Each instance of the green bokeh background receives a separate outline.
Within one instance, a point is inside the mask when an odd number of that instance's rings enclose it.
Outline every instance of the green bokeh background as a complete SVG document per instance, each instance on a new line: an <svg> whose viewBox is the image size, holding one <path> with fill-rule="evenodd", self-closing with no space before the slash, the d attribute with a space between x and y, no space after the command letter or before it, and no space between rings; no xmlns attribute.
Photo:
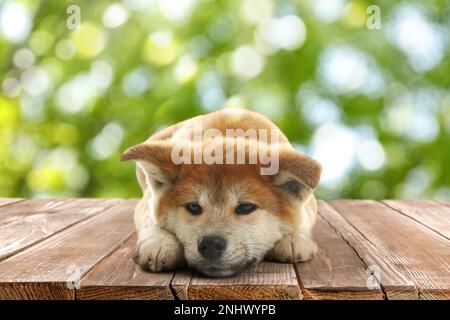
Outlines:
<svg viewBox="0 0 450 320"><path fill-rule="evenodd" d="M264 113L274 121L300 150L313 156L318 144L327 146L324 132L339 132L345 136L336 142L344 147L333 151L355 153L347 157L328 151L328 157L344 158L340 164L327 161L326 171L341 170L340 174L320 186L318 193L321 198L450 198L450 53L449 46L450 6L448 1L338 1L341 5L337 16L324 18L311 1L221 1L197 0L177 17L159 1L67 1L57 0L1 1L0 10L3 14L10 5L17 5L29 15L30 27L22 39L11 39L11 35L0 32L0 187L1 197L139 197L140 191L134 177L134 164L119 162L120 153L127 147L145 140L154 130L224 106L244 107ZM279 19L287 15L299 17L306 30L306 38L294 48L280 48L271 54L262 53L254 39L265 18ZM430 51L435 50L438 56L431 66L419 67L424 54L392 40L396 37L395 21L406 7L406 18L419 14L434 33ZM337 88L323 76L327 54L334 48L350 48L350 58L360 55L368 71L361 76L358 71ZM258 73L248 77L232 66L241 46L250 46L261 64ZM374 140L381 146L382 159L372 167L361 165L361 153L371 153L370 147L354 151L365 139ZM370 30L366 25L368 5L378 5L381 15L381 29ZM66 12L71 4L79 7L81 15L80 25L74 29L67 28L74 11ZM333 106L315 118L307 115L316 110L312 96ZM126 18L109 21L106 13L114 4ZM382 77L382 87L374 91L367 87L375 76ZM411 32L405 37L428 39L411 27ZM252 21L252 16L262 16L261 21Z"/></svg>

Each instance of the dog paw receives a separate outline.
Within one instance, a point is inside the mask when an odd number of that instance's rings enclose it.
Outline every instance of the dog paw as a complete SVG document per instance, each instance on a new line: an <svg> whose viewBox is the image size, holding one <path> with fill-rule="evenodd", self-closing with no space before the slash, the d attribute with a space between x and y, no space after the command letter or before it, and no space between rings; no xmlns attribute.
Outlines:
<svg viewBox="0 0 450 320"><path fill-rule="evenodd" d="M309 260L313 258L316 253L318 249L317 244L313 241L311 237L304 234L298 233L292 233L285 236L275 244L274 248L270 250L266 256L267 259L279 262L289 263L293 263L304 262Z"/></svg>
<svg viewBox="0 0 450 320"><path fill-rule="evenodd" d="M135 253L134 261L148 271L157 272L173 270L184 266L185 262L181 243L171 234L168 234L163 237L156 237L150 238L138 243Z"/></svg>

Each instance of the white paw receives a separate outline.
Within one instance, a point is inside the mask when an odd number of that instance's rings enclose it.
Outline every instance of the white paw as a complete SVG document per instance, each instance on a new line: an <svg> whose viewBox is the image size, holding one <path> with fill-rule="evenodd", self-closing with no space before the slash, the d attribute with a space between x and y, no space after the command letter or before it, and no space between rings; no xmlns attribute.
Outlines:
<svg viewBox="0 0 450 320"><path fill-rule="evenodd" d="M313 258L316 253L318 249L317 244L313 241L311 237L307 235L299 233L292 233L285 236L275 244L274 248L267 253L266 257L267 259L279 262L292 263L302 262L307 261Z"/></svg>
<svg viewBox="0 0 450 320"><path fill-rule="evenodd" d="M153 236L138 243L135 254L134 260L145 269L154 272L173 270L178 268L184 266L185 262L183 252L183 248L180 242L172 234L165 233L164 236Z"/></svg>

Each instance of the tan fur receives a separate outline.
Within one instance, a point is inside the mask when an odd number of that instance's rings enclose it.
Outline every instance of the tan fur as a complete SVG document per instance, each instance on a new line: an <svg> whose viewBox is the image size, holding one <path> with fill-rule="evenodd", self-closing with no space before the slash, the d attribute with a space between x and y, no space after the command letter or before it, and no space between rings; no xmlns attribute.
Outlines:
<svg viewBox="0 0 450 320"><path fill-rule="evenodd" d="M270 176L261 175L259 169L264 164L174 164L171 160L170 153L175 143L190 143L190 135L195 125L201 123L204 130L214 128L224 133L226 129L278 129L270 120L254 112L231 109L225 109L185 121L157 132L143 143L130 148L122 155L122 160L137 160L136 175L144 195L135 210L135 222L139 235L136 253L136 262L152 271L170 270L188 265L212 276L228 276L264 258L282 262L296 262L310 260L318 248L310 236L317 212L316 200L312 192L319 182L321 167L317 162L293 149L285 136L280 132L279 148L280 170L277 174ZM220 268L213 272L204 269L205 262L196 249L201 236L217 234L227 239L227 248L221 261ZM242 201L256 204L258 209L248 215L236 215L233 210ZM196 200L203 208L203 214L194 216L187 212L183 205ZM282 183L290 179L300 182L301 187L298 193L287 192ZM212 138L195 147L204 149L230 139ZM244 139L246 150L259 141ZM276 141L269 140L267 145L270 151ZM234 138L232 143L238 143L240 138Z"/></svg>

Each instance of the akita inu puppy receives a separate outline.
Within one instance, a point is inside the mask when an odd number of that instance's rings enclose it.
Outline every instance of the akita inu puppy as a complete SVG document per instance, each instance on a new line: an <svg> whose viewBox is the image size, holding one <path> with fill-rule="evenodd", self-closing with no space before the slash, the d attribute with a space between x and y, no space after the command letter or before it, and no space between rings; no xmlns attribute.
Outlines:
<svg viewBox="0 0 450 320"><path fill-rule="evenodd" d="M135 209L134 219L138 233L135 261L144 268L155 272L180 268L187 265L209 276L230 276L265 258L280 262L295 263L311 259L318 248L312 238L311 231L316 218L317 206L313 191L318 184L322 168L319 163L295 150L281 131L267 118L257 113L239 109L223 109L176 124L157 132L144 142L127 149L120 160L136 160L136 175L144 196Z"/></svg>

